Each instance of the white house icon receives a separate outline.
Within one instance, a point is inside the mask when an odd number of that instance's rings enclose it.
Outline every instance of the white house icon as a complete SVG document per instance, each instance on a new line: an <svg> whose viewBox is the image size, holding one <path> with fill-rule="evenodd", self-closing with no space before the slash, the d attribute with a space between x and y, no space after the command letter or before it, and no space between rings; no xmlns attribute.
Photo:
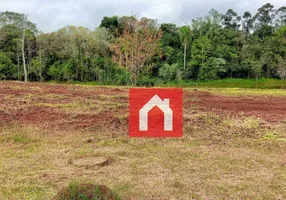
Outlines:
<svg viewBox="0 0 286 200"><path fill-rule="evenodd" d="M139 130L142 131L147 131L148 129L148 112L154 108L156 105L164 114L164 131L172 131L173 129L173 112L169 104L169 99L165 99L163 100L156 94L140 109L139 114Z"/></svg>

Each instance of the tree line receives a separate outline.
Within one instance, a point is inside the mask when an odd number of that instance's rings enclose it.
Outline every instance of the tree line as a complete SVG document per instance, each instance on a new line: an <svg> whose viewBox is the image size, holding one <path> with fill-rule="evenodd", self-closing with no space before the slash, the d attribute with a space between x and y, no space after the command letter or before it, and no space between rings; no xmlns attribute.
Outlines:
<svg viewBox="0 0 286 200"><path fill-rule="evenodd" d="M117 17L119 16L104 17L99 26L93 30L83 27L67 26L51 33L42 33L34 23L30 22L27 15L8 11L0 12L0 80L47 81L80 81L85 82L95 81L102 84L117 84L152 85L160 83L187 81L204 81L228 78L252 78L257 79L261 77L286 79L286 6L277 9L268 2L256 11L254 15L247 11L240 17L233 9L228 9L226 13L222 14L213 9L204 16L195 19L188 25L179 27L174 24L168 23L158 24L156 20L143 17L131 16Z"/></svg>

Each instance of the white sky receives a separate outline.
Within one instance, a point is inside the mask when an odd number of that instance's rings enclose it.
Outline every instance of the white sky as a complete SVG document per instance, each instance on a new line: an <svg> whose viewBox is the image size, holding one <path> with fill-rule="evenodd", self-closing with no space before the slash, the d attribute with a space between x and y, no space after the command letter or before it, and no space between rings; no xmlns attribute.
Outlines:
<svg viewBox="0 0 286 200"><path fill-rule="evenodd" d="M200 16L204 16L209 10L213 8L224 14L230 7L241 15L242 15L244 11L250 11L251 13L255 13L259 7L269 2L277 8L282 6L286 6L285 0L204 0L0 0L0 11L12 11L22 13L27 13L30 21L36 23L39 29L44 32L49 32L54 31L67 25L84 26L93 29L99 25L103 17L116 15L120 16L127 15L135 15L158 19L158 23L175 23L179 25L190 23L192 19Z"/></svg>

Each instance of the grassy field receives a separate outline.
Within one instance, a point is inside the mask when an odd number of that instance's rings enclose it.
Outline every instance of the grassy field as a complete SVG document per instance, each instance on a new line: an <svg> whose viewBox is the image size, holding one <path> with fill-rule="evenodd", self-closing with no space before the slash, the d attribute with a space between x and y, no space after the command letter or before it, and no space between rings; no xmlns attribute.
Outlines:
<svg viewBox="0 0 286 200"><path fill-rule="evenodd" d="M188 81L172 82L164 84L159 82L155 80L154 79L154 84L155 86L164 87L173 87L194 88L241 88L262 89L279 89L283 88L286 89L286 80L272 79L268 79L262 78L257 80L253 79L232 79L228 78L230 79L225 79L209 81L202 82L198 81ZM84 85L100 86L100 84L96 82L69 82L69 84ZM57 83L52 81L48 83Z"/></svg>
<svg viewBox="0 0 286 200"><path fill-rule="evenodd" d="M73 181L106 185L114 191L121 199L140 200L150 199L154 200L181 199L286 199L286 116L285 107L274 107L274 103L286 101L285 92L281 90L240 89L236 88L226 89L213 89L204 88L197 92L190 88L184 89L184 137L179 139L144 139L128 138L128 89L124 87L111 87L66 85L31 83L27 84L12 82L0 82L0 195L0 199L52 199L60 189ZM273 104L273 112L266 110L245 110L241 111L239 106L246 100L254 106L259 102ZM109 165L92 167L75 165L79 160L103 158L109 159ZM213 98L231 106L230 98L238 102L232 111L232 107L206 107L204 100ZM277 121L276 111L282 114ZM268 121L270 114L276 121ZM205 94L214 96L200 97Z"/></svg>
<svg viewBox="0 0 286 200"><path fill-rule="evenodd" d="M171 86L176 87L176 86L183 87L188 87L209 88L244 88L265 89L277 89L286 88L286 80L272 79L259 79L257 80L253 79L223 79L219 80L210 81L202 82L187 82L175 83L167 84L167 86Z"/></svg>

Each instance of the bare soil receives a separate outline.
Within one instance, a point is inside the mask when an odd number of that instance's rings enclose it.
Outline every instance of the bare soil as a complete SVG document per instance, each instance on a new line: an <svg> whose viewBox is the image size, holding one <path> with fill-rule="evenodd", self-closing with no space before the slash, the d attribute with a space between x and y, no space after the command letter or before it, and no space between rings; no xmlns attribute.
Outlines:
<svg viewBox="0 0 286 200"><path fill-rule="evenodd" d="M94 87L66 85L43 84L35 83L1 82L0 89L0 125L17 122L26 123L36 125L42 125L46 127L51 127L64 130L83 129L93 129L102 126L114 126L114 128L118 128L123 125L127 125L128 117L128 88ZM258 97L237 96L233 97L213 94L208 92L196 91L184 91L184 108L188 109L213 112L217 114L236 116L241 115L258 117L270 123L277 123L286 120L286 97L274 97L270 96ZM76 112L71 112L73 107L70 108L70 112L64 112L60 107L80 101L84 102L90 100L89 104L96 104L99 100L102 104L102 113L95 112L96 108L90 107L85 104L80 109L85 109L86 113ZM106 108L105 101L108 105L110 101L122 104L122 107ZM104 95L115 96L115 99L102 98ZM123 116L121 121L117 116Z"/></svg>
<svg viewBox="0 0 286 200"><path fill-rule="evenodd" d="M187 106L187 107L193 104L200 106L202 110L212 111L218 114L227 112L234 116L239 114L243 114L248 116L252 116L261 118L271 123L275 123L283 121L286 119L286 97L275 97L271 96L257 97L250 97L234 96L236 97L228 96L217 95L207 92L201 92L197 92L185 93L185 98L195 99L195 101L190 101Z"/></svg>
<svg viewBox="0 0 286 200"><path fill-rule="evenodd" d="M103 112L97 114L93 113L93 107L81 106L89 112L83 113L85 114L80 113L64 112L56 106L56 104L62 107L70 103L79 104L86 100L90 100L90 102L96 104L98 99L105 95L111 96L114 95L119 95L116 101L127 105L128 99L122 95L128 95L128 90L124 89L99 87L90 88L85 86L81 87L68 85L55 85L51 84L29 83L5 82L1 82L0 89L0 125L2 125L17 122L55 128L65 130L92 128L96 128L104 124L105 126L111 123L116 124L117 120L114 118L114 114L119 113L128 113L127 107L121 110L104 109L104 104L103 107ZM108 104L109 99L101 99L101 102ZM73 107L69 108L71 112Z"/></svg>

